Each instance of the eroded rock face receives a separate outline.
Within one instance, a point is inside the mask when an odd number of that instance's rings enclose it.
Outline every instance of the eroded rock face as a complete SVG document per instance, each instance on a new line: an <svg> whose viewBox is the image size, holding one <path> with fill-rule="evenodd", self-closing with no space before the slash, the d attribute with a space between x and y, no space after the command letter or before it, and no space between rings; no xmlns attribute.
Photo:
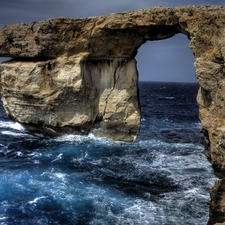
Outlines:
<svg viewBox="0 0 225 225"><path fill-rule="evenodd" d="M131 11L104 16L79 19L60 18L25 24L15 24L4 27L0 32L0 57L13 57L13 60L0 64L0 86L3 104L8 116L24 125L27 129L33 132L39 132L54 136L62 134L86 134L91 132L98 136L102 136L117 140L133 141L138 133L140 125L140 109L138 95L138 75L134 58L140 46L148 40L158 40L172 37L179 32L185 35L190 39L190 47L196 59L195 66L196 76L200 86L197 98L201 123L201 129L205 138L205 150L215 169L225 171L225 67L224 63L225 53L225 8L216 6L202 7L189 6L185 7L168 8L156 7L144 10ZM217 182L211 192L211 218L208 225L217 223L222 225L225 220L224 213L225 207L224 202L225 184L224 179Z"/></svg>
<svg viewBox="0 0 225 225"><path fill-rule="evenodd" d="M11 118L23 124L28 130L42 132L52 135L57 135L67 133L86 134L90 132L100 136L105 136L117 140L133 141L138 133L140 124L140 110L138 98L138 76L136 68L135 56L140 46L148 40L158 40L168 38L178 33L182 33L190 39L190 46L196 59L195 65L196 75L200 86L197 99L199 105L200 117L202 125L201 129L205 136L206 152L216 170L225 170L225 77L224 59L225 55L225 8L216 6L202 7L189 6L185 7L168 8L156 7L144 10L131 11L104 16L79 19L60 18L25 24L15 24L4 27L0 32L0 56L7 57L13 57L12 61L2 63L0 67L2 96L2 100L7 113Z"/></svg>
<svg viewBox="0 0 225 225"><path fill-rule="evenodd" d="M140 115L137 92L137 78L136 63L134 59L128 60L121 59L99 60L98 59L90 61L81 57L61 57L54 60L40 61L24 61L14 60L1 64L2 94L2 100L7 113L12 119L17 121L24 125L27 129L33 132L39 132L50 135L71 134L87 134L91 131L98 136L103 136L119 140L132 141L135 137L139 128Z"/></svg>
<svg viewBox="0 0 225 225"><path fill-rule="evenodd" d="M225 179L217 180L213 188L211 188L210 193L211 198L210 213L210 218L208 222L208 225L221 225L225 224Z"/></svg>

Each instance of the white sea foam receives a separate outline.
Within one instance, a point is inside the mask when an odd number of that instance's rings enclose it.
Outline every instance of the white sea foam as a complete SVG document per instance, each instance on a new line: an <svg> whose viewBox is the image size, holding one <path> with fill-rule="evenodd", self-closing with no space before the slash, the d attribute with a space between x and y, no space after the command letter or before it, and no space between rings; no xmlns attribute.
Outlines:
<svg viewBox="0 0 225 225"><path fill-rule="evenodd" d="M201 124L200 120L199 122L194 123L193 128L199 128L200 130Z"/></svg>
<svg viewBox="0 0 225 225"><path fill-rule="evenodd" d="M167 99L174 99L176 97L164 97Z"/></svg>
<svg viewBox="0 0 225 225"><path fill-rule="evenodd" d="M67 174L63 173L55 173L55 176L60 179L64 179L65 178Z"/></svg>
<svg viewBox="0 0 225 225"><path fill-rule="evenodd" d="M63 154L61 152L55 159L50 162L52 163L62 159Z"/></svg>
<svg viewBox="0 0 225 225"><path fill-rule="evenodd" d="M59 172L54 172L54 169L50 170L52 171L47 171L42 173L40 176L45 177L47 177L53 180L57 180L58 182L63 181L64 181L66 177L68 174Z"/></svg>
<svg viewBox="0 0 225 225"><path fill-rule="evenodd" d="M20 124L16 122L8 122L0 121L0 127L3 128L9 128L20 131L25 131L25 128Z"/></svg>
<svg viewBox="0 0 225 225"><path fill-rule="evenodd" d="M165 222L164 215L162 208L157 204L150 201L140 200L142 199L137 199L126 208L124 210L124 214L119 217L119 224L141 224L145 225L154 224L160 224L156 222L156 218L160 215L162 223L163 222Z"/></svg>
<svg viewBox="0 0 225 225"><path fill-rule="evenodd" d="M107 138L101 137L96 137L91 133L87 135L65 135L55 138L54 141L58 142L79 143L77 144L88 143L100 143L106 145L115 145L120 144L125 142L119 141L113 141Z"/></svg>
<svg viewBox="0 0 225 225"><path fill-rule="evenodd" d="M15 136L29 136L29 134L24 133L20 133L9 131L3 131L0 133L4 135Z"/></svg>
<svg viewBox="0 0 225 225"><path fill-rule="evenodd" d="M208 195L204 194L206 195L201 194L201 189L199 188L191 188L191 189L184 191L184 198L193 198L193 196L196 196L201 197L207 199L209 198L209 193Z"/></svg>
<svg viewBox="0 0 225 225"><path fill-rule="evenodd" d="M0 217L0 221L8 219L8 217Z"/></svg>
<svg viewBox="0 0 225 225"><path fill-rule="evenodd" d="M20 157L23 156L23 153L19 151L15 153L17 154L16 155Z"/></svg>
<svg viewBox="0 0 225 225"><path fill-rule="evenodd" d="M38 197L33 200L28 202L28 204L35 204L41 199L45 199L49 197L46 196L40 196L42 197Z"/></svg>
<svg viewBox="0 0 225 225"><path fill-rule="evenodd" d="M36 164L40 164L40 161L38 160L33 160L33 163Z"/></svg>
<svg viewBox="0 0 225 225"><path fill-rule="evenodd" d="M194 143L171 143L165 142L161 140L152 139L150 140L146 140L142 141L142 140L137 143L142 147L147 147L151 146L153 147L157 147L161 146L166 149L167 148L186 148L199 149L199 150L203 149L203 146L201 144L197 145Z"/></svg>
<svg viewBox="0 0 225 225"><path fill-rule="evenodd" d="M88 135L65 135L55 138L54 141L59 142L80 142L78 143L88 141L92 139L95 139L94 135L90 135L92 134Z"/></svg>
<svg viewBox="0 0 225 225"><path fill-rule="evenodd" d="M27 136L29 135L25 133L25 128L20 124L16 122L10 122L12 121L8 122L0 121L0 128L6 128L14 130L14 131L5 130L1 131L1 134L5 135L14 136ZM13 132L16 131L18 132Z"/></svg>

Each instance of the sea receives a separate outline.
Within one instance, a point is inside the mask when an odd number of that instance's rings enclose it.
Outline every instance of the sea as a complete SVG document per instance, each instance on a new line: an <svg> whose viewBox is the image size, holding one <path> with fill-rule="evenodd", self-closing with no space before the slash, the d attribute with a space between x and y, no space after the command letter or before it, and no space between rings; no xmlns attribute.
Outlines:
<svg viewBox="0 0 225 225"><path fill-rule="evenodd" d="M30 134L19 124L9 120L5 114L2 105L0 105L0 225L43 225L47 224L58 225L192 225L206 225L209 217L210 196L209 191L217 178L210 163L203 153L204 148L203 137L200 132L200 124L196 99L199 84L187 83L174 83L140 82L139 85L142 116L140 133L135 143L127 143L101 138L97 138L90 134L86 136L70 135L54 138L49 138L39 135Z"/></svg>

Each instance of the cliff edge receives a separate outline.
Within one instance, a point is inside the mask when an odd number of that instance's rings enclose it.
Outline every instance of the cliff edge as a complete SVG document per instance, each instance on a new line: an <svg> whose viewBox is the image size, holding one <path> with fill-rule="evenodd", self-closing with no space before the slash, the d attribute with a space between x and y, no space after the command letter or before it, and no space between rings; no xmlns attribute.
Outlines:
<svg viewBox="0 0 225 225"><path fill-rule="evenodd" d="M196 76L200 87L197 98L201 123L201 131L204 135L205 141L205 151L213 166L217 170L225 171L225 67L224 63L225 53L225 8L217 6L189 6L171 8L155 7L148 9L118 13L105 16L80 19L60 18L25 24L17 24L9 25L0 30L0 56L14 58L11 60L0 64L0 86L3 104L7 114L12 119L20 123L29 130L33 132L40 132L52 136L64 134L87 134L92 131L96 136L107 137L115 140L134 141L139 131L141 118L138 91L138 74L134 58L140 46L147 41L169 38L178 33L185 34L190 41L190 47L196 59L195 66Z"/></svg>

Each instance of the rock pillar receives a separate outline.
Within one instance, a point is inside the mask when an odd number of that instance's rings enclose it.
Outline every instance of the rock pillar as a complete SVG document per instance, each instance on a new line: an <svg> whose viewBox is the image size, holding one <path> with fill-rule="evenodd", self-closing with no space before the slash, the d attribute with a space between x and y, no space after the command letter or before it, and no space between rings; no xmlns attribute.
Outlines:
<svg viewBox="0 0 225 225"><path fill-rule="evenodd" d="M138 81L135 58L131 60L123 59L89 59L82 55L78 57L64 57L53 60L38 61L30 60L9 61L1 64L2 99L6 112L10 118L19 122L30 131L34 132L43 133L51 136L65 134L87 134L92 131L96 136L104 137L108 137L115 140L134 141L138 133L140 124L140 116L139 103L137 93Z"/></svg>

